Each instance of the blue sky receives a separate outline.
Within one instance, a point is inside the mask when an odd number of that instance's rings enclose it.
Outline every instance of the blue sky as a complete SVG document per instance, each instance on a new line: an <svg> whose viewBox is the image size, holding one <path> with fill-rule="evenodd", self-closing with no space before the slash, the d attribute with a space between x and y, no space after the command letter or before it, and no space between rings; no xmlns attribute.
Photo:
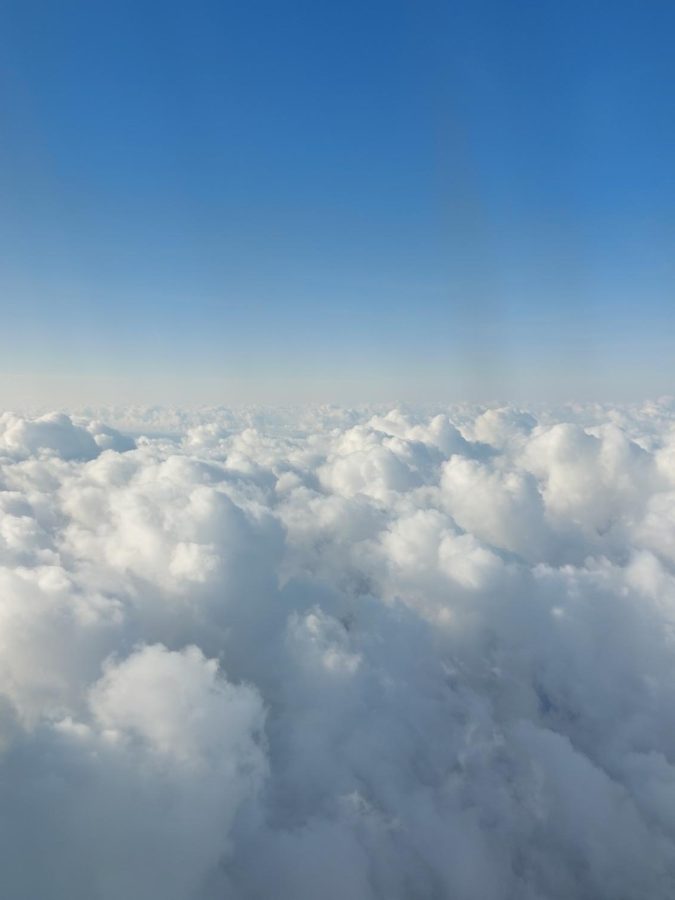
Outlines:
<svg viewBox="0 0 675 900"><path fill-rule="evenodd" d="M670 2L409 2L129 2L8 0L0 5L2 143L0 147L0 348L4 403L27 396L65 402L136 398L157 401L457 399L573 397L625 398L675 392L673 239L675 235L675 6Z"/></svg>

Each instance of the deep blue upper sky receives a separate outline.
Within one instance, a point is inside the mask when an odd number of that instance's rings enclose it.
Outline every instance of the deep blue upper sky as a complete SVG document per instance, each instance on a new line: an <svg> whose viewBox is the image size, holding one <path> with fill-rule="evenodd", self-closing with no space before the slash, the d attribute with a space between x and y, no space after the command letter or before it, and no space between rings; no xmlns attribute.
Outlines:
<svg viewBox="0 0 675 900"><path fill-rule="evenodd" d="M150 384L167 403L177 379L199 391L198 379L222 379L223 401L311 394L339 400L341 386L362 398L516 394L605 395L675 392L673 243L675 230L675 6L670 0L405 2L401 0L346 2L194 2L6 0L0 7L2 141L0 145L0 369L35 385L69 377Z"/></svg>

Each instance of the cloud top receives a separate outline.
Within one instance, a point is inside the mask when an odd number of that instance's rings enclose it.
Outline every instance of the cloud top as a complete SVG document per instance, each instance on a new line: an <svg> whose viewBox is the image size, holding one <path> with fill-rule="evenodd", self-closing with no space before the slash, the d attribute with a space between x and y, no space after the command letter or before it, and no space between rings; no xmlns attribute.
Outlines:
<svg viewBox="0 0 675 900"><path fill-rule="evenodd" d="M12 900L287 898L526 900L671 898L675 893L675 435L675 408L667 401L630 407L239 410L147 410L0 416L0 888Z"/></svg>

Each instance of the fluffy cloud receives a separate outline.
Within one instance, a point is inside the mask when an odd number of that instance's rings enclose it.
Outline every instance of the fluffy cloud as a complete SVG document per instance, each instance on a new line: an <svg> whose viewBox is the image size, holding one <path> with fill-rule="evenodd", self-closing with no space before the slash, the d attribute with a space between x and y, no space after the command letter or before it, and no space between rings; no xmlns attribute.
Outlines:
<svg viewBox="0 0 675 900"><path fill-rule="evenodd" d="M0 415L0 893L15 900L148 900L290 898L525 900L672 898L675 888L675 408L667 401L617 409L576 406L559 409L461 408L242 410L86 410L77 415Z"/></svg>

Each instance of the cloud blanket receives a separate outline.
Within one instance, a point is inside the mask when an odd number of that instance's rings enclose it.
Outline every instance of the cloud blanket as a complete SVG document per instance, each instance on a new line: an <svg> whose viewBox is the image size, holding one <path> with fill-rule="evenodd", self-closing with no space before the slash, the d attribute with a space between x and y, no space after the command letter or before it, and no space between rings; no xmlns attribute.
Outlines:
<svg viewBox="0 0 675 900"><path fill-rule="evenodd" d="M268 900L418 900L646 900L675 897L675 407L666 400L634 407L337 409L272 410L88 410L79 415L0 415L0 894L12 900Z"/></svg>

